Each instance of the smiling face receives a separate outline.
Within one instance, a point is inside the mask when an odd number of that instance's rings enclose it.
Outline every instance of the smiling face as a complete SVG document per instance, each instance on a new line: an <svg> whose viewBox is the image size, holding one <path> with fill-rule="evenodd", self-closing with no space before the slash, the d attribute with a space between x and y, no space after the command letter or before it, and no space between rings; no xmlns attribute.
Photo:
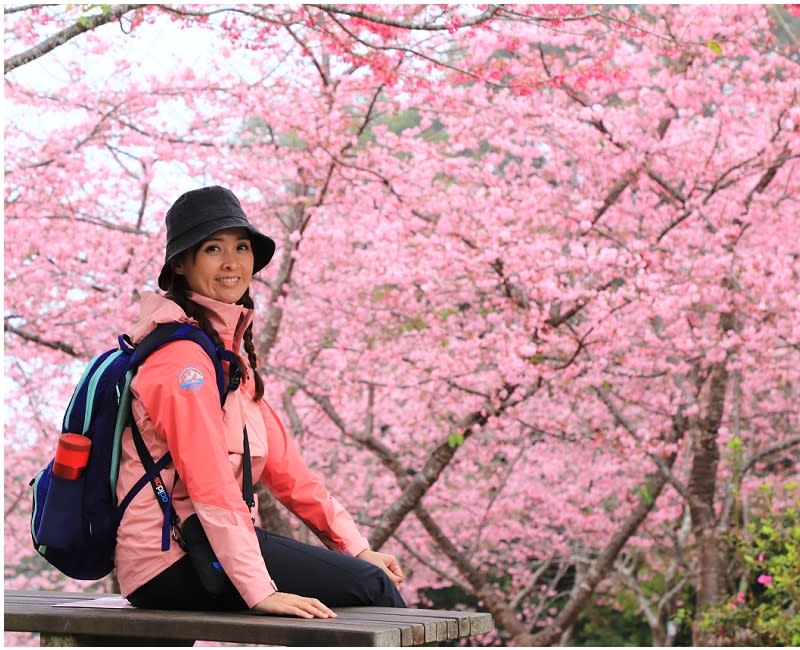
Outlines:
<svg viewBox="0 0 800 650"><path fill-rule="evenodd" d="M215 232L195 249L186 251L174 265L174 272L183 276L191 290L206 297L222 302L231 304L235 303L244 295L251 281L254 263L254 256L251 242L245 229L235 228Z"/></svg>

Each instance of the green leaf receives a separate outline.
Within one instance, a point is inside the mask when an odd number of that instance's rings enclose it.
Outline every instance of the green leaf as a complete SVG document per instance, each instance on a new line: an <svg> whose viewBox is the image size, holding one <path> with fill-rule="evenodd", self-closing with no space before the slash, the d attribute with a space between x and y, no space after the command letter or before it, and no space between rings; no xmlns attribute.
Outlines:
<svg viewBox="0 0 800 650"><path fill-rule="evenodd" d="M447 440L448 444L451 448L455 448L459 446L464 443L464 438L463 434L458 433L454 433L449 435Z"/></svg>
<svg viewBox="0 0 800 650"><path fill-rule="evenodd" d="M416 331L424 330L429 328L429 325L421 318L417 316L409 320L402 325L401 329L403 332Z"/></svg>
<svg viewBox="0 0 800 650"><path fill-rule="evenodd" d="M278 143L290 149L296 151L305 151L308 147L308 143L300 137L296 129L292 129L286 133L283 133L278 136Z"/></svg>
<svg viewBox="0 0 800 650"><path fill-rule="evenodd" d="M421 122L421 117L417 108L410 108L410 109L396 113L391 116L380 121L385 123L390 131L395 134L400 134L404 129L411 128L418 126Z"/></svg>
<svg viewBox="0 0 800 650"><path fill-rule="evenodd" d="M729 449L733 451L738 451L743 448L744 444L741 438L732 438L728 443Z"/></svg>
<svg viewBox="0 0 800 650"><path fill-rule="evenodd" d="M723 56L723 49L721 44L716 40L711 40L706 43L708 48L718 56Z"/></svg>

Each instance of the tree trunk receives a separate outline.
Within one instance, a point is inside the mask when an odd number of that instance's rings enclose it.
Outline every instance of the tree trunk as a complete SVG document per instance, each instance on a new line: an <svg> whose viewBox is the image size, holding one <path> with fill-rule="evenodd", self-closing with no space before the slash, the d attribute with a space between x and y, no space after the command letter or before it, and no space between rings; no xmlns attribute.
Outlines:
<svg viewBox="0 0 800 650"><path fill-rule="evenodd" d="M256 492L258 496L258 513L261 527L268 531L281 535L293 538L296 534L286 517L287 512L266 488L259 482L256 488Z"/></svg>
<svg viewBox="0 0 800 650"><path fill-rule="evenodd" d="M660 620L655 624L650 624L651 638L651 643L652 647L664 647L667 645L665 641L666 639L666 631Z"/></svg>
<svg viewBox="0 0 800 650"><path fill-rule="evenodd" d="M552 625L545 629L535 633L526 633L514 638L515 642L522 645L539 646L549 646L554 644L575 622L580 613L588 603L598 584L607 576L620 552L631 536L635 534L641 524L652 510L667 480L666 476L659 471L647 478L642 488L643 495L631 513L601 551L569 600L556 617ZM666 462L667 467L671 468L675 458L674 453Z"/></svg>
<svg viewBox="0 0 800 650"><path fill-rule="evenodd" d="M724 593L725 546L718 533L715 509L716 481L719 458L718 433L723 418L729 375L726 367L727 359L712 365L707 412L692 446L693 457L687 491L692 527L698 550L696 586L695 617L693 627L693 645L706 645L706 639L700 627L704 611L718 603ZM727 312L720 315L720 329L725 332L734 328L734 315Z"/></svg>

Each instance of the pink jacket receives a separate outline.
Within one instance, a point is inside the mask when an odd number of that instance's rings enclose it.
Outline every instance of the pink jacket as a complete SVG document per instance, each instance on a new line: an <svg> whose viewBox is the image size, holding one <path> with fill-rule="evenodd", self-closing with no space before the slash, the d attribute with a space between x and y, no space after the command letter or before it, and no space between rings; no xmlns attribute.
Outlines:
<svg viewBox="0 0 800 650"><path fill-rule="evenodd" d="M243 426L247 427L254 480L257 476L282 503L304 521L327 546L355 556L369 546L342 505L329 494L320 478L307 467L296 444L266 401L253 402L253 378L244 379L239 389L228 394L225 406L221 409L213 364L204 351L194 342L176 341L155 352L143 363L131 384L133 415L151 454L156 461L169 450L174 461L160 473L167 489L172 491L174 507L182 521L196 511L220 563L250 608L281 587L273 582L261 556L250 513L242 497ZM149 484L133 500L125 512L119 528L115 562L122 595L127 596L186 554L173 540L168 551L161 552L162 513ZM226 348L237 351L246 363L247 358L241 347L243 333L253 318L252 311L241 306L222 303L191 293L192 299L205 307ZM192 322L174 302L152 292L142 295L140 319L130 334L135 344L159 324L174 321ZM121 500L144 472L128 428L123 435L117 497ZM180 478L175 484L175 468ZM257 518L257 505L252 516Z"/></svg>

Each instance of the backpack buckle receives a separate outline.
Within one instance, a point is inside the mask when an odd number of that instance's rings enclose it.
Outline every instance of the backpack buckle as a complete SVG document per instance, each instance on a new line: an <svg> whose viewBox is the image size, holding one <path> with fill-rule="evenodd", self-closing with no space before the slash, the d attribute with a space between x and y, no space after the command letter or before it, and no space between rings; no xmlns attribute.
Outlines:
<svg viewBox="0 0 800 650"><path fill-rule="evenodd" d="M130 338L128 334L121 334L117 336L120 349L125 353L129 355L133 353L135 349L135 347Z"/></svg>
<svg viewBox="0 0 800 650"><path fill-rule="evenodd" d="M187 551L187 545L183 539L179 525L173 523L171 537L179 546L182 550Z"/></svg>

